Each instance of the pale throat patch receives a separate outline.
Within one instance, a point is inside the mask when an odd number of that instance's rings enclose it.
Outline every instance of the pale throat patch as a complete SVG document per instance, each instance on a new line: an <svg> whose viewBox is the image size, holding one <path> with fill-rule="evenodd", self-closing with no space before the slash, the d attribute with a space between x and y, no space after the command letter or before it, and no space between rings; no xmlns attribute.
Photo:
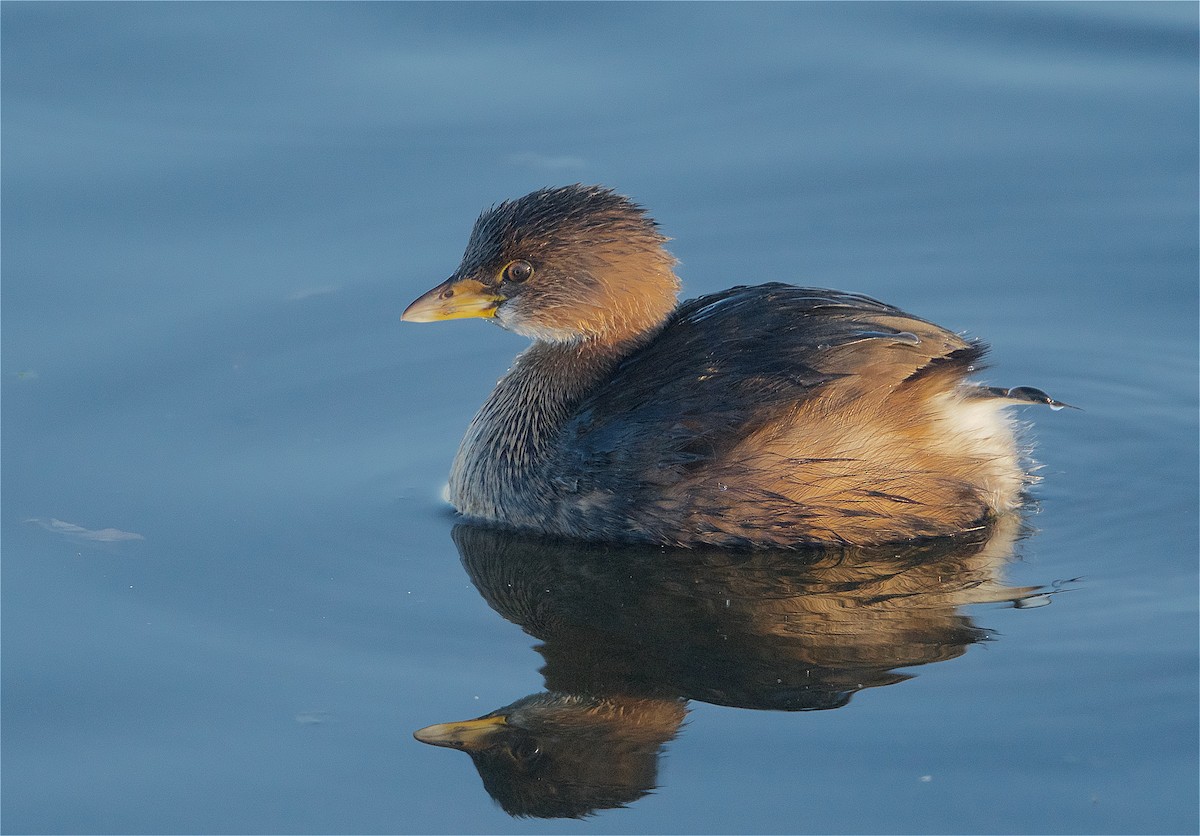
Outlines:
<svg viewBox="0 0 1200 836"><path fill-rule="evenodd" d="M533 340L559 344L569 344L579 342L583 336L574 328L558 328L539 323L531 322L522 318L519 313L507 305L502 305L497 309L494 320L507 330Z"/></svg>

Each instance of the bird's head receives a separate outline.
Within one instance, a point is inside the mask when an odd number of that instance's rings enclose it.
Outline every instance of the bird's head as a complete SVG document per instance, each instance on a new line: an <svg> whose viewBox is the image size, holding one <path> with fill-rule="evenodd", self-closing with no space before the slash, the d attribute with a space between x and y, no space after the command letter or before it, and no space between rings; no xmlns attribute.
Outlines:
<svg viewBox="0 0 1200 836"><path fill-rule="evenodd" d="M615 343L630 340L653 331L675 307L679 283L672 270L676 260L663 248L666 240L642 208L623 196L600 186L577 185L540 190L486 210L476 221L460 266L449 279L421 296L406 309L402 317L405 321L426 322L473 317L490 319L511 331L544 342L569 343L590 340Z"/></svg>

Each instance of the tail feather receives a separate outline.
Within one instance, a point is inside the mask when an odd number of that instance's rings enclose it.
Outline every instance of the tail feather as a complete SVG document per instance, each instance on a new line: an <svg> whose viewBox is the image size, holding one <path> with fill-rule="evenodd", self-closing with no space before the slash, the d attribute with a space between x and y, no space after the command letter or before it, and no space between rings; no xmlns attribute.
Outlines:
<svg viewBox="0 0 1200 836"><path fill-rule="evenodd" d="M1019 403L1032 403L1048 405L1052 409L1057 410L1065 408L1080 409L1070 404L1056 400L1042 390L1033 387L1021 386L1008 389L996 387L980 387L979 396L1008 400Z"/></svg>

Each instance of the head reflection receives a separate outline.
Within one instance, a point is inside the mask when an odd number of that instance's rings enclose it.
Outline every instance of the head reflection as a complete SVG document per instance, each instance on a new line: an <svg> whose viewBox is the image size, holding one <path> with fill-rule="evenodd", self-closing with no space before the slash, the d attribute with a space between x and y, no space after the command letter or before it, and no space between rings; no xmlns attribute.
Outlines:
<svg viewBox="0 0 1200 836"><path fill-rule="evenodd" d="M601 697L553 692L534 694L476 720L430 726L414 733L418 740L435 745L461 749L470 755L489 794L511 815L554 818L581 817L599 809L619 807L638 799L656 786L658 757L663 745L674 736L686 713L682 699L640 699L628 696Z"/></svg>
<svg viewBox="0 0 1200 836"><path fill-rule="evenodd" d="M468 752L492 798L515 816L577 817L634 801L656 787L658 755L680 727L688 700L745 708L796 711L840 708L859 690L898 683L912 676L895 670L951 659L990 635L958 610L966 604L1022 601L1036 594L1036 588L1004 587L999 575L1021 530L1014 517L970 536L891 548L736 552L713 549L680 550L581 543L465 524L457 525L452 535L471 579L492 608L539 640L546 690L475 720L435 725L416 731L417 740Z"/></svg>

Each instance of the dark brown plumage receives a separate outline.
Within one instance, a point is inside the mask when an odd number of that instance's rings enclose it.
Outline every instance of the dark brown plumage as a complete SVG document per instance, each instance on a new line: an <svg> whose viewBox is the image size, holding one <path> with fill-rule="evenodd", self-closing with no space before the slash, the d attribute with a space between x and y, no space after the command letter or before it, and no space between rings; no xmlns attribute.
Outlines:
<svg viewBox="0 0 1200 836"><path fill-rule="evenodd" d="M676 545L791 546L818 543L868 544L954 534L1019 506L1028 481L1004 406L1030 401L1059 405L1037 389L993 389L968 382L986 348L884 303L856 294L779 284L739 287L677 305L678 280L656 224L636 204L602 187L571 186L542 190L482 213L455 275L411 304L403 318L414 322L483 316L536 341L515 362L470 425L451 472L450 499L463 514L520 528L594 540L627 540Z"/></svg>

